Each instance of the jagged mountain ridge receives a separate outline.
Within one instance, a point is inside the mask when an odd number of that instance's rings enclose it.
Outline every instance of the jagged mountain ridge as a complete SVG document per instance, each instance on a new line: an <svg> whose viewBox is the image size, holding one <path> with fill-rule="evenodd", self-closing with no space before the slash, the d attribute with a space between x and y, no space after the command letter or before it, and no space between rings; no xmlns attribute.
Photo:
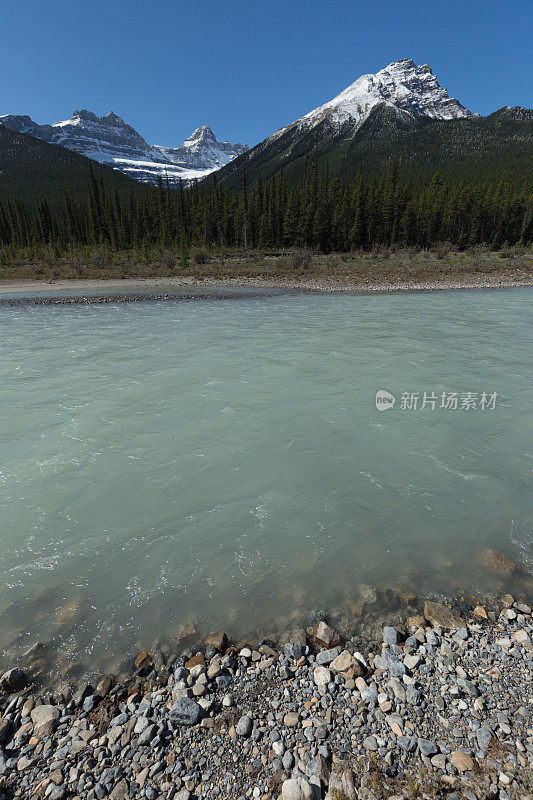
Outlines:
<svg viewBox="0 0 533 800"><path fill-rule="evenodd" d="M148 144L138 132L112 111L102 117L86 110L76 110L70 119L58 123L40 125L25 115L5 115L0 117L0 124L13 131L29 134L48 143L62 146L101 163L109 165L128 175L144 182L156 183L158 175L168 180L175 185L180 179L186 184L196 178L201 178L224 165L249 149L246 145L219 141L209 126L204 125L197 129L178 147L167 147Z"/></svg>

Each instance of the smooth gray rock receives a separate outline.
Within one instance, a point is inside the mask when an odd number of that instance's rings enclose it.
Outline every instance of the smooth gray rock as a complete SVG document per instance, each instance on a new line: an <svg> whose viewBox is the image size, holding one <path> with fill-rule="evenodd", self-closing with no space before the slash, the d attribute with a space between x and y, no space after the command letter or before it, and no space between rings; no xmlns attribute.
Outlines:
<svg viewBox="0 0 533 800"><path fill-rule="evenodd" d="M151 724L139 735L138 742L139 747L140 746L148 745L155 736L157 732L157 727L155 724Z"/></svg>
<svg viewBox="0 0 533 800"><path fill-rule="evenodd" d="M182 726L191 726L196 724L201 720L203 713L202 707L195 701L189 698L178 698L173 704L170 710L170 720L175 724Z"/></svg>
<svg viewBox="0 0 533 800"><path fill-rule="evenodd" d="M61 714L57 707L50 705L42 705L40 706L36 706L31 712L31 718L35 727L39 727L53 721L57 720Z"/></svg>
<svg viewBox="0 0 533 800"><path fill-rule="evenodd" d="M365 688L361 693L361 699L370 704L374 704L377 702L378 692L374 687L370 686Z"/></svg>
<svg viewBox="0 0 533 800"><path fill-rule="evenodd" d="M250 717L243 715L239 720L235 728L236 732L239 736L246 737L250 735L252 728L252 721Z"/></svg>
<svg viewBox="0 0 533 800"><path fill-rule="evenodd" d="M283 768L289 773L294 765L294 757L290 751L286 751L283 755L282 762Z"/></svg>
<svg viewBox="0 0 533 800"><path fill-rule="evenodd" d="M429 757L435 755L439 752L439 748L436 743L430 740L422 738L417 739L419 749L422 755Z"/></svg>
<svg viewBox="0 0 533 800"><path fill-rule="evenodd" d="M283 782L282 787L281 800L312 800L314 795L313 789L307 779L302 776L300 777L295 777Z"/></svg>
<svg viewBox="0 0 533 800"><path fill-rule="evenodd" d="M408 686L406 689L406 700L408 704L415 706L419 704L420 700L420 692L412 686Z"/></svg>
<svg viewBox="0 0 533 800"><path fill-rule="evenodd" d="M416 746L416 742L415 740L405 736L399 736L396 741L397 745L405 752L413 752Z"/></svg>
<svg viewBox="0 0 533 800"><path fill-rule="evenodd" d="M377 751L378 747L376 739L373 735L368 735L363 741L363 745L365 749L372 752Z"/></svg>
<svg viewBox="0 0 533 800"><path fill-rule="evenodd" d="M94 709L98 702L99 702L100 698L95 695L90 695L84 699L83 704L83 709L87 714Z"/></svg>
<svg viewBox="0 0 533 800"><path fill-rule="evenodd" d="M476 697L479 695L479 691L475 685L471 680L466 679L458 678L457 683L460 688L471 697Z"/></svg>
<svg viewBox="0 0 533 800"><path fill-rule="evenodd" d="M340 648L333 648L321 651L317 653L315 660L317 664L322 666L326 666L339 656L341 651Z"/></svg>

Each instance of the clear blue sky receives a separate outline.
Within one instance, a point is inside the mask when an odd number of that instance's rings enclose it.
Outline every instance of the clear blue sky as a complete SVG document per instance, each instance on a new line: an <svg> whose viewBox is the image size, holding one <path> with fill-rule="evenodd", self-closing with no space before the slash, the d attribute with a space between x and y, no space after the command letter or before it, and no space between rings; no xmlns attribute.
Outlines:
<svg viewBox="0 0 533 800"><path fill-rule="evenodd" d="M0 113L26 113L40 123L67 119L75 108L86 108L105 115L111 108L137 129L152 144L177 145L198 125L210 124L218 137L255 144L268 134L328 100L365 72L374 72L400 57L412 57L416 63L428 63L450 94L475 111L486 114L504 105L533 106L531 40L533 16L531 0L389 0L330 2L311 0L243 0L219 2L208 0L5 0L2 12Z"/></svg>

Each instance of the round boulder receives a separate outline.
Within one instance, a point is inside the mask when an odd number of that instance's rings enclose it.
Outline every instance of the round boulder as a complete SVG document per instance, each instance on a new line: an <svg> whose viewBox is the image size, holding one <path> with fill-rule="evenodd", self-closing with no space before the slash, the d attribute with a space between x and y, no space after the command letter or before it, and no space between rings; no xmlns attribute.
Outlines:
<svg viewBox="0 0 533 800"><path fill-rule="evenodd" d="M173 704L170 710L170 720L175 724L182 726L191 726L197 724L200 720L202 716L202 707L195 701L189 698L178 698Z"/></svg>

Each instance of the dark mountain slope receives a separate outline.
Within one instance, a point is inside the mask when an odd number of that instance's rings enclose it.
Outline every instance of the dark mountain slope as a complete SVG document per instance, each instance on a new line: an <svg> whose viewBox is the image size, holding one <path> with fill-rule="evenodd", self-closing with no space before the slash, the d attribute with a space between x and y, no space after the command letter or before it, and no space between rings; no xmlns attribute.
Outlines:
<svg viewBox="0 0 533 800"><path fill-rule="evenodd" d="M59 201L63 194L63 186L67 187L75 198L80 201L85 199L91 166L97 177L102 179L106 189L117 192L120 196L145 194L150 190L146 186L107 166L98 164L83 156L56 145L46 143L30 135L12 131L0 125L0 203L9 200L18 200L24 202L45 198L52 203Z"/></svg>

